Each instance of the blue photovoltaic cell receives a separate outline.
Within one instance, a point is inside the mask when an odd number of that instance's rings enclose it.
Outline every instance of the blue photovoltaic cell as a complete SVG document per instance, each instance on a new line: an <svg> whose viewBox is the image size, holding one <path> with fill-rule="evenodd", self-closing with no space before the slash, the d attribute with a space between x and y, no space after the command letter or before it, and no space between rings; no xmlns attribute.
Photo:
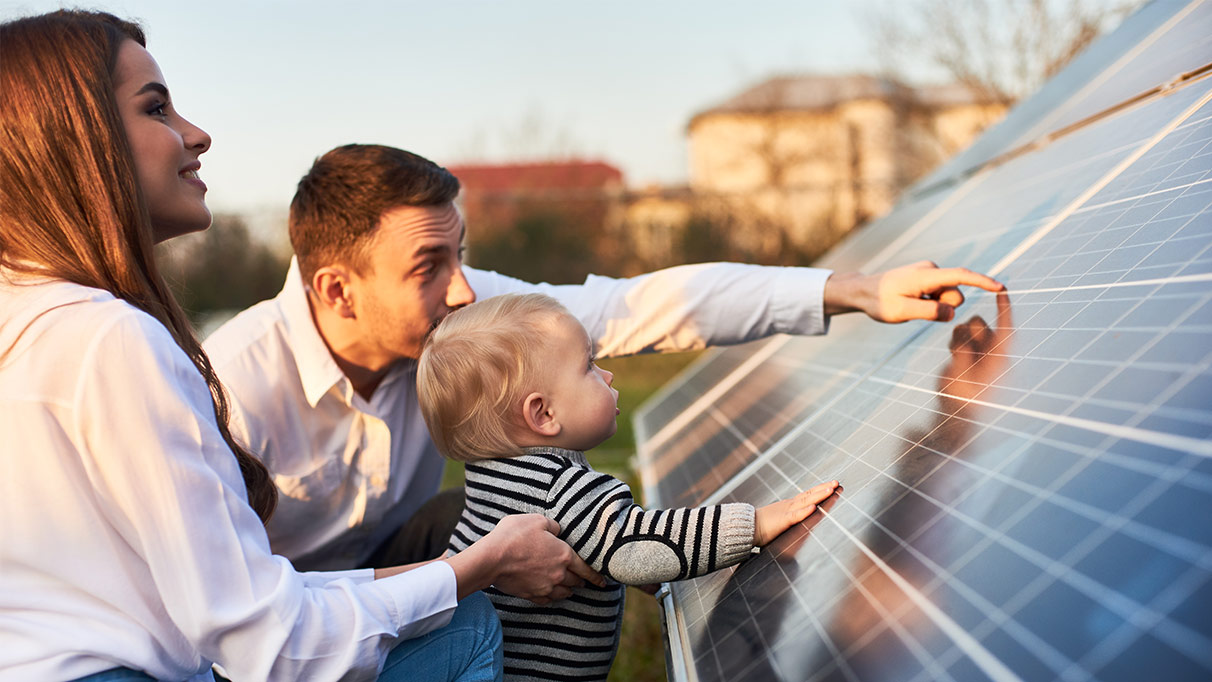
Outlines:
<svg viewBox="0 0 1212 682"><path fill-rule="evenodd" d="M1212 673L1212 373L1212 79L1207 77L1117 111L1022 155L978 172L946 189L912 198L835 250L823 264L840 269L887 268L928 257L991 272L1009 286L1006 296L973 291L954 323L881 326L853 315L837 319L823 339L783 338L727 350L706 359L638 416L642 470L651 505L670 506L735 501L764 504L835 477L845 488L816 515L737 568L672 585L671 637L683 643L688 676L703 680L1210 679ZM1165 82L1169 69L1212 60L1212 15L1206 4L1153 3L1100 47L1114 74L1099 74L1086 55L1067 79L1097 84L1082 93L1080 106L1110 106L1149 79ZM1025 123L1010 116L1006 125L1027 131L1051 114L1028 108Z"/></svg>

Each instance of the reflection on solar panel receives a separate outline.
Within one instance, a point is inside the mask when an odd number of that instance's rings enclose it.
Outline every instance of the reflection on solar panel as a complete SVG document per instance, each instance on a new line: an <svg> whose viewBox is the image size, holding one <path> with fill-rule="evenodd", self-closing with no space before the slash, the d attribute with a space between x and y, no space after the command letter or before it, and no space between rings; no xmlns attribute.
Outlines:
<svg viewBox="0 0 1212 682"><path fill-rule="evenodd" d="M761 505L835 477L845 490L816 515L737 568L671 586L666 602L671 669L677 677L706 680L1212 679L1212 69L1212 2L1155 2L1137 13L964 154L918 186L890 215L853 236L824 260L827 267L873 271L928 258L989 272L1008 284L1009 296L972 292L955 323L884 326L852 315L838 318L826 338L778 338L709 354L647 405L636 420L647 499L654 506L676 506L743 500Z"/></svg>

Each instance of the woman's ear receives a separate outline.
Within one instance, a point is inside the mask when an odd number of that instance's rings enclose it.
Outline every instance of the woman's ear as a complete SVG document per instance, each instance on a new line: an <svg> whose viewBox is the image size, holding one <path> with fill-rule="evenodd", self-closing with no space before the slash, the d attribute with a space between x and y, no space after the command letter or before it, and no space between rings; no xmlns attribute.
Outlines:
<svg viewBox="0 0 1212 682"><path fill-rule="evenodd" d="M560 433L561 428L552 411L549 399L543 393L533 392L526 397L523 402L523 415L526 425L533 433L545 437L554 437Z"/></svg>
<svg viewBox="0 0 1212 682"><path fill-rule="evenodd" d="M349 274L345 268L336 266L326 266L319 269L314 273L311 284L311 290L322 306L333 311L340 317L351 318L356 317L353 307L351 284Z"/></svg>

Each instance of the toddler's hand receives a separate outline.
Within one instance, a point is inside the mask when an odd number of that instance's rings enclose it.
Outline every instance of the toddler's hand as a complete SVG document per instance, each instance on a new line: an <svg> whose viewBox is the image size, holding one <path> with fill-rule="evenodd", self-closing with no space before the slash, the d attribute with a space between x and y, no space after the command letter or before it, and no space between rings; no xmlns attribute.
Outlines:
<svg viewBox="0 0 1212 682"><path fill-rule="evenodd" d="M794 525L804 520L814 512L817 505L832 495L839 485L837 480L820 484L790 499L777 502L758 508L755 515L755 532L754 545L759 547L766 545Z"/></svg>

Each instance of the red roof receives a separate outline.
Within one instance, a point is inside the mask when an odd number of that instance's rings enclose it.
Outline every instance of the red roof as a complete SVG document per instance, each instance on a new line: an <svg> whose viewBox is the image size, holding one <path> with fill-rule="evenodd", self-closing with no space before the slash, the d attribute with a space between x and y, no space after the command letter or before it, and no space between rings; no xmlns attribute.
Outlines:
<svg viewBox="0 0 1212 682"><path fill-rule="evenodd" d="M577 190L598 189L623 185L623 176L619 169L600 161L564 161L518 164L480 165L451 165L447 169L457 177L465 190L476 193L513 192L531 190Z"/></svg>

